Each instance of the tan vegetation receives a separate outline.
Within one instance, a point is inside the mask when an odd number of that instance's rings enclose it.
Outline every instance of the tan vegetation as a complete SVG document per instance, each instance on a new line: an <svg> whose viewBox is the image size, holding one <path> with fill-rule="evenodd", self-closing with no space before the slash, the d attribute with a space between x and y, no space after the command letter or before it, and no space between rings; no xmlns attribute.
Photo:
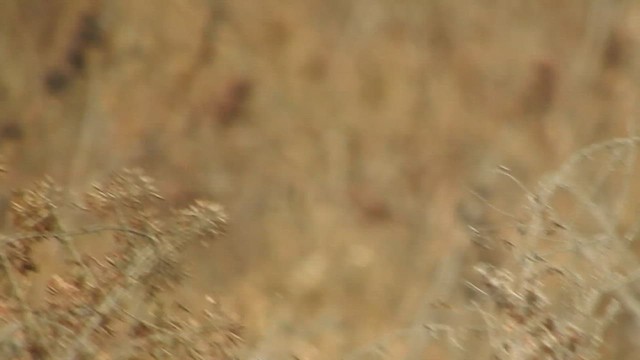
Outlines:
<svg viewBox="0 0 640 360"><path fill-rule="evenodd" d="M125 358L139 349L167 348L177 359L196 349L203 358L284 359L633 359L637 349L637 245L636 140L639 68L640 6L632 1L596 0L584 1L360 0L336 1L158 0L153 3L115 0L13 0L0 2L0 150L4 158L0 208L4 215L3 246L2 351L15 357L98 355ZM219 209L202 198L223 203L230 217L227 236L201 244L192 224L169 209L186 209L179 215L207 213L215 224ZM182 348L134 343L142 321L178 324L164 340ZM147 283L132 285L161 264L170 265L154 301L146 301ZM54 308L64 315L77 306L101 310L81 321L53 322ZM36 333L85 329L78 339L48 338ZM127 205L152 176L157 181L149 198ZM105 187L114 179L124 179L125 196L113 198ZM115 269L103 258L123 254L123 267ZM113 317L113 335L95 323ZM239 321L243 341L215 347L239 335ZM182 280L177 275L182 265L192 269ZM214 330L199 312L209 309ZM132 299L110 305L117 293ZM152 251L152 263L135 259ZM113 353L115 344L127 344L123 353ZM144 172L120 172L122 168L144 168ZM90 184L106 179L98 193Z"/></svg>

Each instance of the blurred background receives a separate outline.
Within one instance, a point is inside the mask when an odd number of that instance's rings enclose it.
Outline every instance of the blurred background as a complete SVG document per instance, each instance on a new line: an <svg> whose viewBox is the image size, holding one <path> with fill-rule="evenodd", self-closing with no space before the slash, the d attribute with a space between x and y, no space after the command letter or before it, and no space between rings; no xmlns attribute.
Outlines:
<svg viewBox="0 0 640 360"><path fill-rule="evenodd" d="M526 185L532 185L583 145L632 132L640 94L640 3L621 0L483 0L259 0L157 0L153 2L113 0L0 0L0 149L10 170L6 183L12 188L48 174L75 191L122 167L140 167L156 178L170 205L181 206L196 198L214 199L227 207L232 223L228 238L208 248L190 250L193 277L183 291L197 299L210 292L240 317L246 328L247 358L276 359L400 358L412 353L415 358L449 359L446 345L424 342L416 326L427 322L468 323L445 305L479 296L464 285L477 261L500 262L499 252L474 244L467 228L499 221L499 217L475 193L501 208L514 209L523 202L523 192L494 170L502 164ZM374 354L383 342L386 355Z"/></svg>

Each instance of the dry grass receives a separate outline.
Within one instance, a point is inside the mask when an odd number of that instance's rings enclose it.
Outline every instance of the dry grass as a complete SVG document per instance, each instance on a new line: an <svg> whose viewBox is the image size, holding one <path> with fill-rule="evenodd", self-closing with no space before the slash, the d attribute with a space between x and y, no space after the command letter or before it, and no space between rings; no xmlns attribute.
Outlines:
<svg viewBox="0 0 640 360"><path fill-rule="evenodd" d="M523 350L529 338L515 334L510 339L488 314L514 323L512 314L494 309L482 293L511 291L520 296L537 280L551 283L535 290L555 304L563 287L578 295L576 274L600 292L604 275L630 276L636 246L615 240L634 227L637 190L628 158L629 143L601 151L558 175L576 194L544 181L538 190L535 185L545 173L552 173L583 146L612 138L634 136L638 101L639 5L629 1L383 1L249 1L159 0L153 8L137 2L84 0L0 2L0 149L6 160L4 208L10 209L9 191L49 174L72 193L83 193L88 183L124 167L142 167L155 178L168 206L184 207L196 198L215 198L227 207L231 223L228 240L211 244L208 250L194 246L184 254L194 272L181 295L204 308L203 294L216 293L218 301L241 316L247 345L238 357L256 359L383 358L440 359L489 357L505 341ZM637 329L631 317L618 318L606 331L605 358L633 358ZM549 206L572 228L555 230L555 240L537 236L546 231L540 206ZM592 257L607 259L600 268L556 248L594 243ZM523 329L538 329L547 317L577 314L544 305ZM581 351L596 348L599 328L571 318L568 322L594 328ZM545 264L522 265L533 251L556 254ZM549 198L520 208L523 192ZM457 338L468 327L465 341L427 341L433 335ZM596 180L610 165L616 169L601 189ZM84 228L83 215L64 213L66 221ZM557 339L568 337L566 320L558 320ZM632 291L625 298L610 291L627 312ZM523 304L507 296L506 305L523 312ZM491 264L482 276L473 269L477 263ZM563 269L564 275L539 275L551 269ZM493 170L501 164L511 169L505 175ZM629 207L607 203L630 198ZM592 201L606 214L595 216ZM44 264L55 263L55 256L47 255ZM78 252L92 248L80 241Z"/></svg>

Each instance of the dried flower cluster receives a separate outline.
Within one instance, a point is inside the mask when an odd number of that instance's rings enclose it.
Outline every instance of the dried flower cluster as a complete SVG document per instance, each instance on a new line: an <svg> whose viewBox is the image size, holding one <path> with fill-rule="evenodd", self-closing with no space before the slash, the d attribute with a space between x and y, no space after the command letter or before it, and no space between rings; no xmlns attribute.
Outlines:
<svg viewBox="0 0 640 360"><path fill-rule="evenodd" d="M19 190L14 192L12 198L10 215L12 224L18 229L37 233L41 236L23 238L19 241L6 242L5 246L8 259L20 274L24 274L37 269L37 265L34 261L32 255L32 249L34 244L43 240L46 235L59 229L58 219L55 214L56 210L56 205L61 198L61 189L55 185L51 178L47 178L37 183L36 183L33 189Z"/></svg>
<svg viewBox="0 0 640 360"><path fill-rule="evenodd" d="M208 297L209 307L202 315L193 313L173 301L171 292L185 277L184 260L180 256L182 248L192 242L217 239L223 234L227 219L221 206L200 200L185 210L177 210L165 219L160 217L159 205L162 198L152 180L139 170L125 170L96 185L84 197L84 203L75 205L94 217L97 225L74 230L62 226L59 209L64 208L62 190L50 179L39 182L33 188L14 192L10 214L15 235L1 236L2 291L0 298L0 358L7 359L189 359L232 359L240 341L240 326ZM48 278L44 301L33 303L25 294L34 291L33 273L39 273L38 260L34 255L34 249L45 241L59 242L71 261L67 261L65 270L55 274L45 274ZM80 252L73 242L81 236L88 236L94 241L107 241L112 248L104 254L97 255Z"/></svg>
<svg viewBox="0 0 640 360"><path fill-rule="evenodd" d="M570 316L562 316L553 310L551 301L544 295L542 278L530 277L522 280L522 284L518 286L514 275L508 271L484 264L477 266L477 271L482 275L484 287L493 304L493 310L483 313L495 353L495 359L506 360L569 359L573 360L598 359L601 342L602 328L584 327L585 321L573 323ZM606 325L619 309L617 302L613 301L608 309L607 316L597 321L598 325ZM546 276L565 276L561 270L540 265L541 269L546 267ZM575 308L576 313L583 309Z"/></svg>

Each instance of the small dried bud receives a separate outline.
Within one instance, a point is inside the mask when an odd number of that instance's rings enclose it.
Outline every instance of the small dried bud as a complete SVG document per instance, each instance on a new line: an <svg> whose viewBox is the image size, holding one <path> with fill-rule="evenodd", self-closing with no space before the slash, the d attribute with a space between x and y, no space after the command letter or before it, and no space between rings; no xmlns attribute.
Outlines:
<svg viewBox="0 0 640 360"><path fill-rule="evenodd" d="M178 223L181 229L194 236L202 238L217 238L225 233L228 219L226 214L222 206L216 203L201 200L197 200L195 203L187 208L178 211Z"/></svg>
<svg viewBox="0 0 640 360"><path fill-rule="evenodd" d="M104 183L96 183L93 187L93 191L88 192L86 200L89 207L101 212L108 212L112 211L116 208L126 208L136 210L142 209L145 202L163 199L159 193L152 178L146 176L141 169L126 169L121 172L113 175Z"/></svg>
<svg viewBox="0 0 640 360"><path fill-rule="evenodd" d="M14 192L11 204L11 212L13 223L19 229L28 231L47 232L55 231L57 226L57 220L55 211L61 198L61 190L49 177L44 180L39 182L31 189Z"/></svg>

